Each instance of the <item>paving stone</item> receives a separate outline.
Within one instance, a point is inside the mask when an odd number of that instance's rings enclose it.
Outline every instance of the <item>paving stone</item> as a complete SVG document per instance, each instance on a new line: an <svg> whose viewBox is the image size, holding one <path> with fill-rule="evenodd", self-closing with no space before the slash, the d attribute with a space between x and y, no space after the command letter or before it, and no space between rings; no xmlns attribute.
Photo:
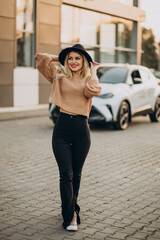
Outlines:
<svg viewBox="0 0 160 240"><path fill-rule="evenodd" d="M7 223L5 224L2 222L0 222L0 232L7 228L8 228L8 224Z"/></svg>
<svg viewBox="0 0 160 240"><path fill-rule="evenodd" d="M156 238L158 237L150 236L149 236L148 235L147 240L160 240Z"/></svg>
<svg viewBox="0 0 160 240"><path fill-rule="evenodd" d="M146 224L142 223L140 223L135 222L129 226L136 229L139 228L140 229L144 227Z"/></svg>
<svg viewBox="0 0 160 240"><path fill-rule="evenodd" d="M29 240L28 237L17 233L15 234L11 235L13 236L8 237L8 240ZM41 240L40 238L39 240ZM2 238L2 240L3 240L3 239Z"/></svg>
<svg viewBox="0 0 160 240"><path fill-rule="evenodd" d="M86 233L92 235L98 230L92 227L87 227L87 228L82 230L82 233Z"/></svg>
<svg viewBox="0 0 160 240"><path fill-rule="evenodd" d="M2 231L1 230L2 235L10 236L15 233L17 232L17 230L13 228L9 227L7 228Z"/></svg>
<svg viewBox="0 0 160 240"><path fill-rule="evenodd" d="M132 236L138 232L136 231L140 231L139 230L144 233L147 234L145 233L149 233L139 229L136 229L131 227L127 227L123 229L122 232L127 233L128 233L129 236Z"/></svg>
<svg viewBox="0 0 160 240"><path fill-rule="evenodd" d="M108 219L104 219L103 222L104 224L105 222L107 226L107 224L110 225L115 225L113 224L117 221L115 219L107 218Z"/></svg>
<svg viewBox="0 0 160 240"><path fill-rule="evenodd" d="M26 222L20 222L22 223L18 223L14 226L14 230L15 229L18 231L23 231L25 229L30 227L30 225L25 223Z"/></svg>
<svg viewBox="0 0 160 240"><path fill-rule="evenodd" d="M151 236L154 237L158 239L160 239L160 229L159 227L158 231L157 231Z"/></svg>
<svg viewBox="0 0 160 240"><path fill-rule="evenodd" d="M132 237L142 239L146 239L148 235L148 233L141 232L137 232L133 234Z"/></svg>
<svg viewBox="0 0 160 240"><path fill-rule="evenodd" d="M68 239L69 240L73 239L74 240L82 240L86 238L87 237L88 237L86 233L84 233L77 231L79 232L77 232L72 235L69 234L71 233L67 234L70 235L64 238L66 240ZM93 239L93 236L92 237Z"/></svg>
<svg viewBox="0 0 160 240"><path fill-rule="evenodd" d="M106 228L106 224L99 222L98 222L94 224L94 228L96 228L100 230L102 230Z"/></svg>
<svg viewBox="0 0 160 240"><path fill-rule="evenodd" d="M90 225L94 225L99 221L97 219L91 218L87 218L85 222L86 224Z"/></svg>
<svg viewBox="0 0 160 240"><path fill-rule="evenodd" d="M95 240L99 239L103 240L104 239L108 239L108 235L105 233L100 232L96 232L92 237L92 239L97 239Z"/></svg>
<svg viewBox="0 0 160 240"><path fill-rule="evenodd" d="M35 233L37 233L37 228L36 230L28 227L28 228L25 229L21 231L19 231L19 233L27 236L31 236Z"/></svg>
<svg viewBox="0 0 160 240"><path fill-rule="evenodd" d="M1 234L0 232L0 239L4 240L8 240L8 236L7 238L6 234Z"/></svg>
<svg viewBox="0 0 160 240"><path fill-rule="evenodd" d="M108 227L106 228L100 232L106 233L108 235L112 235L116 233L118 231L116 227L115 228L111 227Z"/></svg>
<svg viewBox="0 0 160 240"><path fill-rule="evenodd" d="M144 240L146 239L137 238L129 236L129 237L126 238L126 240Z"/></svg>
<svg viewBox="0 0 160 240"><path fill-rule="evenodd" d="M127 238L128 234L119 232L115 233L117 234L112 235L113 238L119 239L123 239L123 240Z"/></svg>

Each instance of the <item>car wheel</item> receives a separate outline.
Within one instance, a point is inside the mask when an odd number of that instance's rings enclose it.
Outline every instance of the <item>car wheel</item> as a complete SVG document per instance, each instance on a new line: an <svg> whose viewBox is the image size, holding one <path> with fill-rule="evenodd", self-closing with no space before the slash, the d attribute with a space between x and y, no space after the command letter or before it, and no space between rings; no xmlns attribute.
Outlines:
<svg viewBox="0 0 160 240"><path fill-rule="evenodd" d="M114 125L114 128L120 130L124 130L128 127L129 119L129 106L127 102L123 101L121 104L118 114L117 121Z"/></svg>
<svg viewBox="0 0 160 240"><path fill-rule="evenodd" d="M159 122L160 120L160 95L157 99L155 106L155 109L153 113L148 115L151 117L150 118L151 121L154 122Z"/></svg>

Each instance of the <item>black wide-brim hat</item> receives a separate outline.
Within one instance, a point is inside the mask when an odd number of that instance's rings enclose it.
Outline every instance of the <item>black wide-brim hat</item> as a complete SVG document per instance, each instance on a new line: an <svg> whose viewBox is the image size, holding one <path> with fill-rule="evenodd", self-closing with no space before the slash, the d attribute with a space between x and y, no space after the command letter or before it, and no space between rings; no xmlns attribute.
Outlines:
<svg viewBox="0 0 160 240"><path fill-rule="evenodd" d="M74 46L66 48L61 51L59 55L59 62L64 66L65 59L68 53L73 51L76 52L77 52L84 55L86 58L89 64L89 66L91 65L90 62L94 62L93 61L91 57L86 51L84 47L80 44L75 44Z"/></svg>

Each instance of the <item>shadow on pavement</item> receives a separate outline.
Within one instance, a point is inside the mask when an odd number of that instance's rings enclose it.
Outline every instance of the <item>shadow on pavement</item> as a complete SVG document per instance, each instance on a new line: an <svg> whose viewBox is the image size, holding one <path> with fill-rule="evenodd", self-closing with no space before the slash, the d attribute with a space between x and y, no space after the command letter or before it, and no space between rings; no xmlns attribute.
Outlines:
<svg viewBox="0 0 160 240"><path fill-rule="evenodd" d="M138 126L145 125L149 126L151 124L158 124L156 123L152 123L149 118L148 116L144 116L139 117L136 117L132 118L132 120L129 124L128 128L129 128L133 127L132 128L136 126L136 127ZM103 124L105 123L101 124L90 124L90 127L91 131L124 131L122 130L115 130L113 125L110 123ZM125 130L126 132L127 130L127 129Z"/></svg>

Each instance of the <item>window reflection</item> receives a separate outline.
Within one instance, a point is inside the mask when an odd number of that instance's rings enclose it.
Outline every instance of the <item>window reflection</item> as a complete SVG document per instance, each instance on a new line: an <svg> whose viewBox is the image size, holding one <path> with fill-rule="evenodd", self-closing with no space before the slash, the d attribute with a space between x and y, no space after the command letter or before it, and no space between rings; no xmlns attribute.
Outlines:
<svg viewBox="0 0 160 240"><path fill-rule="evenodd" d="M16 31L17 45L17 65L20 66L26 66L28 67L33 66L34 45L34 26L33 22L34 14L33 8L34 6L34 0L17 0L17 8L16 25L17 33Z"/></svg>
<svg viewBox="0 0 160 240"><path fill-rule="evenodd" d="M61 36L62 48L67 47L79 42L84 45L93 58L97 61L102 62L117 62L124 63L122 62L136 63L136 43L133 47L131 40L133 32L133 22L129 20L124 19L86 10L74 7L63 5L62 8L62 17Z"/></svg>
<svg viewBox="0 0 160 240"><path fill-rule="evenodd" d="M28 67L32 66L32 49L33 47L32 34L25 32L17 32L17 65L20 66L24 66Z"/></svg>

